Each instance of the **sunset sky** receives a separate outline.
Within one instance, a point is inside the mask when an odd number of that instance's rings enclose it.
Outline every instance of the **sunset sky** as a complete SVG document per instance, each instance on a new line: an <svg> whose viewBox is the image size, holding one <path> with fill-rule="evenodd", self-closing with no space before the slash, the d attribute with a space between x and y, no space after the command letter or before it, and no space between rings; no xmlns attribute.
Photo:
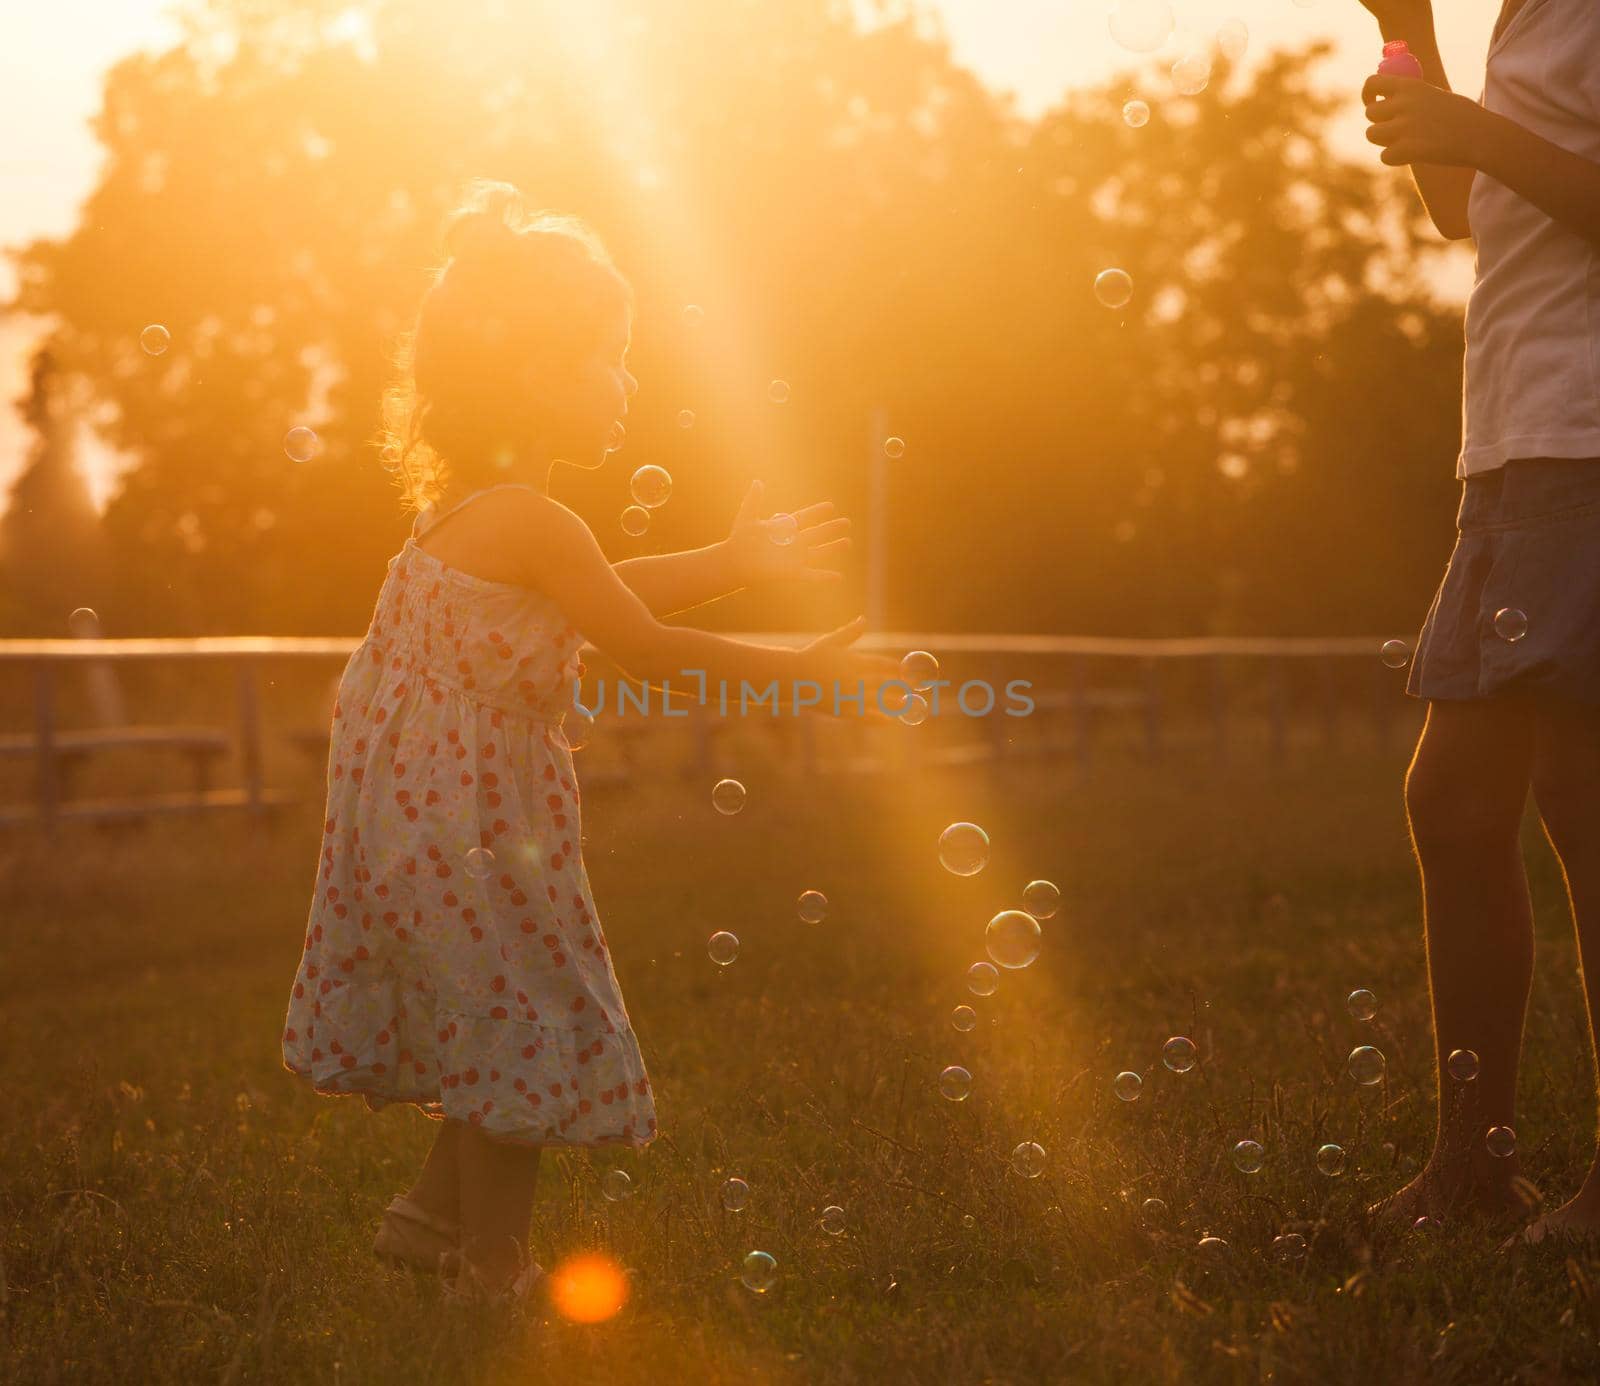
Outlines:
<svg viewBox="0 0 1600 1386"><path fill-rule="evenodd" d="M0 244L13 247L37 236L66 234L95 178L100 153L86 123L99 106L100 77L108 65L133 49L166 47L177 35L171 0L60 0L49 6L19 6L8 19L0 65L0 127L8 132L0 157ZM1014 92L1020 110L1031 115L1049 107L1066 88L1144 66L1134 85L1155 103L1162 94L1146 60L1117 47L1108 33L1104 0L933 0L932 7L942 14L956 55L993 86ZM1380 53L1376 23L1355 0L1174 0L1179 27L1205 36L1235 15L1250 26L1246 63L1265 50L1325 34L1339 45L1326 77L1349 88L1351 113L1338 132L1344 148L1377 155L1362 139L1363 119L1357 93ZM1441 46L1453 87L1476 96L1481 86L1484 54L1499 0L1436 0ZM24 385L27 354L39 324L15 319L0 321L0 400L11 402ZM0 406L0 488L8 487L29 441L11 409ZM92 459L89 468L102 498L110 478L104 459ZM0 263L0 290L11 293L11 266Z"/></svg>

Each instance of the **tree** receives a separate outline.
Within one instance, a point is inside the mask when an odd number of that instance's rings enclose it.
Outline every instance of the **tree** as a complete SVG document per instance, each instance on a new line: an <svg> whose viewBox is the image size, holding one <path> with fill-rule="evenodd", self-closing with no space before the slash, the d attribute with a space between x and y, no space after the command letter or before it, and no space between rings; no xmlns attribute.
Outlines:
<svg viewBox="0 0 1600 1386"><path fill-rule="evenodd" d="M749 476L764 475L777 505L830 495L857 517L865 505L866 418L881 404L909 449L893 473L891 625L1147 632L1217 629L1370 630L1421 610L1449 521L1460 329L1421 290L1417 212L1394 171L1340 163L1325 145L1329 105L1308 82L1323 49L1274 56L1246 87L1224 64L1205 95L1166 100L1142 131L1122 124L1123 75L1029 123L959 66L924 10L885 6L868 26L838 0L685 0L673 7L623 0L595 12L560 0L271 4L212 0L171 52L128 58L110 73L97 129L109 158L74 234L19 256L19 303L60 321L52 349L114 409L113 441L140 457L106 516L130 603L150 630L358 631L408 522L370 447L389 342L416 303L440 218L467 176L501 177L595 225L637 287L634 369L644 383L616 462L561 484L616 555L713 539ZM617 528L631 470L649 460L674 473L673 497L638 543ZM824 622L857 609L853 589L771 605L740 597L723 613L730 623ZM1094 275L1115 264L1134 277L1125 311L1095 302ZM323 450L303 465L284 456L283 435L297 423L315 428ZM173 333L165 355L141 353L138 332L155 321ZM768 402L770 379L790 382L790 403Z"/></svg>

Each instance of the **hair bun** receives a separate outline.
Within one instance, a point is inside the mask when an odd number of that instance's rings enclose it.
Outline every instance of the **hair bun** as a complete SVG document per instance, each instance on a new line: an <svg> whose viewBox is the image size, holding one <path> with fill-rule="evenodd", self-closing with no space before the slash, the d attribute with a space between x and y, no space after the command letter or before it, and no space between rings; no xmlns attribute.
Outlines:
<svg viewBox="0 0 1600 1386"><path fill-rule="evenodd" d="M452 260L490 258L512 246L518 231L527 223L527 209L522 193L513 184L485 179L476 179L469 186L463 202L445 218L442 236L445 255Z"/></svg>

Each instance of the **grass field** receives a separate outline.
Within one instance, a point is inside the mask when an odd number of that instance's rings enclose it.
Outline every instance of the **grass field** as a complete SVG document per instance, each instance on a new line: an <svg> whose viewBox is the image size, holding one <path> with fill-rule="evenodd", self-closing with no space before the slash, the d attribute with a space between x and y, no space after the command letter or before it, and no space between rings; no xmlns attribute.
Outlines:
<svg viewBox="0 0 1600 1386"><path fill-rule="evenodd" d="M1216 766L1193 756L1156 768L1116 755L1076 779L1054 764L817 784L806 791L754 771L745 812L723 819L698 785L586 795L586 860L656 1093L664 1137L641 1154L547 1157L534 1235L544 1265L580 1248L604 1248L631 1271L632 1300L610 1323L584 1327L547 1317L511 1330L442 1302L435 1280L377 1264L368 1250L379 1209L413 1178L436 1128L417 1111L322 1097L280 1067L279 1034L317 861L318 805L265 832L240 823L161 823L131 834L69 833L54 847L18 837L0 847L5 1120L0 1308L7 1379L26 1381L561 1382L1526 1382L1593 1379L1600 1370L1596 1261L1540 1248L1500 1257L1492 1231L1463 1221L1428 1233L1371 1235L1360 1209L1414 1171L1432 1128L1432 1067L1415 874L1405 840L1399 751ZM1553 1202L1574 1189L1593 1150L1594 1094L1570 925L1553 860L1528 825L1540 950L1518 1124L1523 1170ZM981 1000L964 989L987 919L1040 875L1063 889L1040 959ZM986 870L960 879L939 867L935 839L956 818L984 824L994 843ZM1388 1055L1386 1082L1359 1089L1344 1070L1350 1048L1367 1041ZM740 1284L741 1258L756 1247L777 1258L777 1284L762 1296ZM1202 1063L1182 1076L1161 1067L1162 1041L1192 1035ZM941 1100L937 1075L949 1063L974 1074L966 1102ZM743 941L732 967L711 965L705 939L725 927ZM1009 1152L1030 1139L1047 1152L1040 1178L1015 1174ZM800 923L793 902L809 886L830 896L824 923ZM1244 1136L1266 1146L1259 1174L1236 1171L1229 1151ZM632 1173L635 1196L608 1203L599 1178L615 1165ZM717 1194L731 1173L750 1182L749 1207L729 1214ZM1312 1160L1324 1140L1347 1148L1346 1172L1331 1179ZM1310 1244L1302 1262L1278 1262L1269 1244L1290 1229ZM1363 985L1378 995L1374 1022L1352 1020L1344 997ZM1145 1076L1137 1101L1117 1101L1111 1078L1125 1068ZM978 1008L978 1028L957 1034L949 1015L963 1001ZM845 1209L840 1237L817 1225L826 1204ZM1196 1250L1206 1233L1230 1244L1215 1260ZM1169 1210L1150 1227L1140 1210L1150 1196Z"/></svg>

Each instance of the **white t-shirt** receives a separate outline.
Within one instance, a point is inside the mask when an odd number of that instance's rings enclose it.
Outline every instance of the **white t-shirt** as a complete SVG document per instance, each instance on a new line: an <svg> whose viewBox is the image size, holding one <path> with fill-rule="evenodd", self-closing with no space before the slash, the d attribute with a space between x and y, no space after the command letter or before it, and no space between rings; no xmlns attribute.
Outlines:
<svg viewBox="0 0 1600 1386"><path fill-rule="evenodd" d="M1600 457L1600 255L1595 246L1480 170L1472 181L1468 219L1476 245L1475 282L1466 308L1462 446L1457 465L1458 478L1493 469L1517 457ZM1600 0L1527 0L1489 50L1482 104L1568 151L1600 163Z"/></svg>

